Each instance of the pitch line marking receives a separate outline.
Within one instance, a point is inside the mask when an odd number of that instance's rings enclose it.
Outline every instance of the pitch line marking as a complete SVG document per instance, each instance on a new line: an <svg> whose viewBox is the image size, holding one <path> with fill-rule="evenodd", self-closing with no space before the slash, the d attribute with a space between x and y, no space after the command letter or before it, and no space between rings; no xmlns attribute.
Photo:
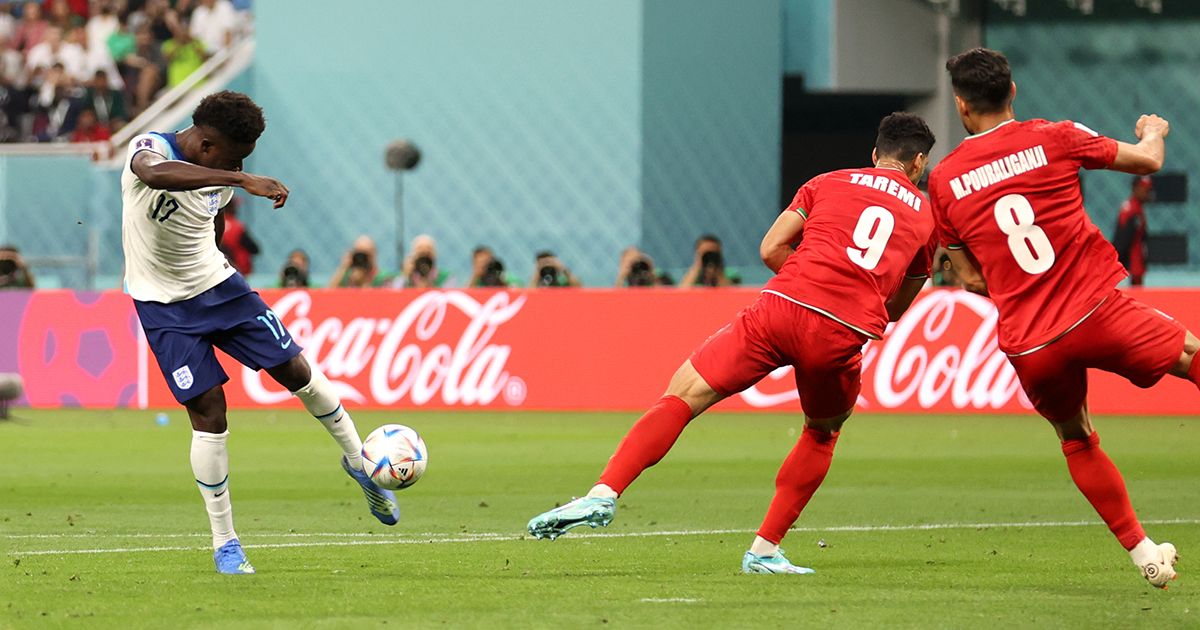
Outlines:
<svg viewBox="0 0 1200 630"><path fill-rule="evenodd" d="M457 544L461 543L522 540L529 537L522 535L500 533L479 533L454 536L438 534L434 537L374 537L370 539L308 541L243 545L248 549L265 549L410 544ZM879 532L980 529L1042 528L1100 526L1104 524L1099 521L1060 521L1034 522L978 523L941 523L898 525L858 525L792 528L789 532ZM148 547L9 551L5 554L11 556L64 555L207 550L210 546L154 546ZM577 539L602 538L629 538L742 534L755 533L754 529L712 529L639 532L603 532L578 534L572 537ZM1200 524L1200 519L1149 519L1141 522L1152 525L1179 524ZM322 534L309 534L305 536L318 537ZM257 534L264 537L270 534Z"/></svg>
<svg viewBox="0 0 1200 630"><path fill-rule="evenodd" d="M695 598L675 597L669 598L642 598L637 601L647 603L695 603L702 602L702 599Z"/></svg>

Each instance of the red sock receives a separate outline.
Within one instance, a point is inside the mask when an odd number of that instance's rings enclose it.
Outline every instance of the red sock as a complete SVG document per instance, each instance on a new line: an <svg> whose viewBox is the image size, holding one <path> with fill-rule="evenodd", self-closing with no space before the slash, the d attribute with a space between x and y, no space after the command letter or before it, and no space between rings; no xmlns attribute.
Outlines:
<svg viewBox="0 0 1200 630"><path fill-rule="evenodd" d="M1187 378L1200 388L1200 354L1198 354L1193 356L1192 360L1187 373Z"/></svg>
<svg viewBox="0 0 1200 630"><path fill-rule="evenodd" d="M618 446L601 475L598 483L606 484L620 495L643 471L659 462L666 454L692 418L692 411L688 404L678 397L669 395L661 398L638 420Z"/></svg>
<svg viewBox="0 0 1200 630"><path fill-rule="evenodd" d="M1063 442L1062 447L1072 479L1126 550L1132 549L1146 536L1131 505L1122 476L1118 470L1101 448L1098 434L1093 433L1085 440L1068 440Z"/></svg>
<svg viewBox="0 0 1200 630"><path fill-rule="evenodd" d="M798 442L783 463L776 478L776 493L757 535L775 544L779 544L789 528L793 525L808 502L821 484L829 469L838 437L837 433L832 434L813 429L805 428Z"/></svg>

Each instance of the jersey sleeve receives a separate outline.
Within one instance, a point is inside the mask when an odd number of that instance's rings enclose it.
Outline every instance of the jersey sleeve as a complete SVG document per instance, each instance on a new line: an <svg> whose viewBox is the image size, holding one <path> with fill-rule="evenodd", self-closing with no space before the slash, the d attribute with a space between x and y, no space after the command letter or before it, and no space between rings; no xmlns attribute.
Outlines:
<svg viewBox="0 0 1200 630"><path fill-rule="evenodd" d="M935 242L939 242L948 249L963 249L963 244L954 227L949 221L947 209L941 202L938 192L940 183L931 175L928 184L928 197L935 219L936 226L934 236Z"/></svg>
<svg viewBox="0 0 1200 630"><path fill-rule="evenodd" d="M807 220L809 217L813 208L816 191L823 176L824 175L820 175L811 179L802 186L797 192L792 201L784 211L795 211Z"/></svg>
<svg viewBox="0 0 1200 630"><path fill-rule="evenodd" d="M1088 169L1103 169L1109 167L1116 158L1117 150L1117 141L1104 136L1080 123L1071 121L1063 121L1052 125L1055 136L1068 157L1079 162L1082 167Z"/></svg>
<svg viewBox="0 0 1200 630"><path fill-rule="evenodd" d="M171 159L172 151L169 145L165 139L155 134L143 134L135 137L130 141L128 149L128 163L132 163L133 158L139 153L143 151L150 151L159 155L166 159Z"/></svg>
<svg viewBox="0 0 1200 630"><path fill-rule="evenodd" d="M905 274L906 279L917 279L926 278L931 275L934 254L936 250L938 239L936 231L930 238L928 242L918 249Z"/></svg>

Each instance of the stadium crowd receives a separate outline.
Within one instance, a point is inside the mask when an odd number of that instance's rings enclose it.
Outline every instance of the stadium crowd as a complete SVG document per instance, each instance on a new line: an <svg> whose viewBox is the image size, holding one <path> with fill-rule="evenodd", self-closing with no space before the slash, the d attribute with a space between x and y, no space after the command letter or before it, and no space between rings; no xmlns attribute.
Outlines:
<svg viewBox="0 0 1200 630"><path fill-rule="evenodd" d="M211 56L234 43L250 24L247 0L51 0L19 3L0 0L0 142L92 142L105 140L149 106L160 92L182 82Z"/></svg>

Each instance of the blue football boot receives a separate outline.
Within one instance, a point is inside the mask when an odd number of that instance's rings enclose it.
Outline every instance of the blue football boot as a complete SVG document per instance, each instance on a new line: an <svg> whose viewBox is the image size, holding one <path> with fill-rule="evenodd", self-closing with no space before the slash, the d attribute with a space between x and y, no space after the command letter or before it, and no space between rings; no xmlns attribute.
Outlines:
<svg viewBox="0 0 1200 630"><path fill-rule="evenodd" d="M249 562L238 539L232 539L213 552L217 573L234 575L243 574L252 574L256 572L254 568Z"/></svg>
<svg viewBox="0 0 1200 630"><path fill-rule="evenodd" d="M390 526L398 523L400 516L400 511L394 493L375 484L364 471L353 469L344 455L341 460L341 464L346 473L359 484L366 498L371 513L382 523Z"/></svg>
<svg viewBox="0 0 1200 630"><path fill-rule="evenodd" d="M538 539L548 538L553 540L574 527L588 525L593 528L609 525L615 515L616 503L613 498L583 497L534 517L529 521L527 528L531 535Z"/></svg>

